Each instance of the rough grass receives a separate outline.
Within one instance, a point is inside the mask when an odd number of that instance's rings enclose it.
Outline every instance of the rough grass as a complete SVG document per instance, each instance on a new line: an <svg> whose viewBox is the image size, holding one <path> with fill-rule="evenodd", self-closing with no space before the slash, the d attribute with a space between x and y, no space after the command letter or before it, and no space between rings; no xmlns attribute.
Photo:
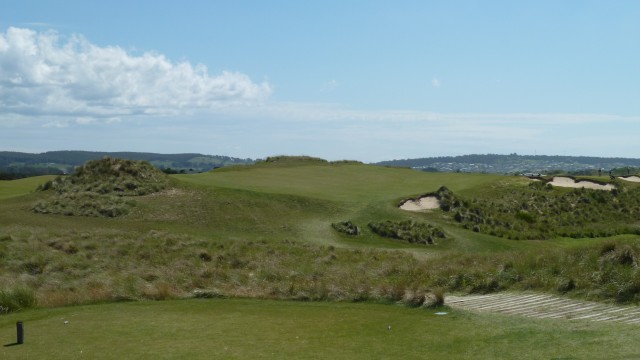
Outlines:
<svg viewBox="0 0 640 360"><path fill-rule="evenodd" d="M443 211L415 214L398 210L395 205L403 198L435 191L444 183L458 196L467 198L514 187L528 187L521 179L485 175L433 174L349 164L327 164L319 166L287 166L273 168L265 165L192 176L177 176L172 189L136 198L136 207L128 214L115 219L101 218L81 218L35 214L28 210L30 204L47 194L39 193L10 198L0 203L0 288L13 288L17 281L35 293L39 306L53 306L110 301L183 298L207 294L215 296L310 300L406 302L409 306L416 300L441 288L446 292L483 292L517 289L544 291L594 299L632 303L638 302L638 276L634 270L638 259L637 236L614 240L612 253L603 253L597 240L511 241L463 229ZM411 223L426 221L440 226L451 238L429 247L384 238L365 227L359 236L351 237L332 230L330 224L346 218L357 224L386 221Z"/></svg>
<svg viewBox="0 0 640 360"><path fill-rule="evenodd" d="M52 190L56 194L37 202L32 208L34 212L42 214L60 214L70 216L91 216L116 217L127 214L136 202L124 200L123 196L139 196L159 192L168 186L169 180L167 176L146 162L117 159L106 158L90 161L75 170L74 174L64 177L60 176L38 187L41 191Z"/></svg>

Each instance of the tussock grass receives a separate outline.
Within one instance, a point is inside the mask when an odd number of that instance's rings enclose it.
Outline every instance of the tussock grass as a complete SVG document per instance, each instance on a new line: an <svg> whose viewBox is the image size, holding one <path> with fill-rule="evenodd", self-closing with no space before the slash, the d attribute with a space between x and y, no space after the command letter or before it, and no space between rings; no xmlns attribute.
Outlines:
<svg viewBox="0 0 640 360"><path fill-rule="evenodd" d="M407 241L410 243L425 244L435 244L437 240L446 239L447 237L442 229L442 228L423 222L416 222L412 220L396 221L387 220L383 222L372 222L368 224L369 228L375 233L381 236Z"/></svg>
<svg viewBox="0 0 640 360"><path fill-rule="evenodd" d="M599 300L636 304L640 290L636 269L639 253L636 236L611 240L602 245L595 240L555 240L547 242L511 241L463 228L452 216L457 211L466 209L476 217L483 217L485 208L507 208L511 202L516 210L537 214L531 209L522 209L521 194L552 198L591 196L596 194L531 188L521 179L489 175L435 174L351 164L307 165L289 166L258 165L205 174L174 176L171 189L136 197L136 206L117 218L79 218L31 213L29 205L50 195L52 190L13 198L0 202L0 289L12 289L17 280L33 293L40 307L131 300L159 300L190 297L248 297L274 299L423 304L429 294L453 292L488 292L506 290L537 290ZM427 223L441 228L452 240L441 241L437 248L382 238L365 226L358 237L348 237L331 230L330 224L345 218L356 224L382 223L415 225L395 229L394 233L409 232L418 224ZM448 211L410 214L395 208L400 199L436 191ZM524 234L541 217L535 214L534 222L516 218ZM635 189L630 186L627 191L612 195L619 203ZM603 228L611 217L603 217Z"/></svg>
<svg viewBox="0 0 640 360"><path fill-rule="evenodd" d="M636 303L640 301L640 276L636 270L640 252L640 245L619 240L585 247L563 249L547 248L533 252L521 251L470 254L456 251L426 260L418 259L408 253L387 250L338 248L288 240L276 241L255 241L249 240L219 241L161 231L135 233L122 231L96 232L33 232L22 229L8 235L12 240L2 242L3 272L0 278L0 288L10 288L17 279L34 294L40 307L127 300L160 300L190 297L245 297L290 300L405 303L409 306L432 306L426 304L440 304L446 292L484 293L505 290L531 290L565 294L594 300Z"/></svg>
<svg viewBox="0 0 640 360"><path fill-rule="evenodd" d="M12 289L0 290L0 314L18 311L34 307L36 306L36 297L34 291L26 287L13 287Z"/></svg>
<svg viewBox="0 0 640 360"><path fill-rule="evenodd" d="M32 210L37 213L46 214L61 214L69 216L93 216L116 217L127 214L136 203L132 201L123 199L122 196L139 196L154 193L165 189L168 185L169 181L168 177L148 163L145 162L107 158L91 161L76 169L75 173L66 177L58 177L43 184L39 189L43 191L50 190L56 191L54 195L48 199L42 200L33 205Z"/></svg>
<svg viewBox="0 0 640 360"><path fill-rule="evenodd" d="M360 234L360 230L359 227L349 220L345 221L344 221L333 223L331 224L332 228L341 233L354 236Z"/></svg>
<svg viewBox="0 0 640 360"><path fill-rule="evenodd" d="M587 238L605 237L624 234L640 234L640 227L637 220L640 215L640 187L617 184L618 188L610 192L582 188L569 190L563 189L555 189L541 182L531 182L526 186L504 182L501 186L496 186L490 191L474 193L474 197L461 197L447 191L441 198L441 208L451 213L454 220L467 229L492 235L516 240L529 239L550 239L558 237Z"/></svg>

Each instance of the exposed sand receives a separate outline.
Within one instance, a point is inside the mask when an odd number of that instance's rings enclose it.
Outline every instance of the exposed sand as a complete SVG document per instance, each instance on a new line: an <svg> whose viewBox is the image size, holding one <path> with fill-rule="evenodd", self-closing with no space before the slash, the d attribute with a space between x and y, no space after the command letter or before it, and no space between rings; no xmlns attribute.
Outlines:
<svg viewBox="0 0 640 360"><path fill-rule="evenodd" d="M630 176L628 177L620 177L618 178L626 181L635 182L640 182L640 177L636 176Z"/></svg>
<svg viewBox="0 0 640 360"><path fill-rule="evenodd" d="M417 200L409 200L403 203L400 207L400 209L408 211L420 211L427 210L436 209L440 208L440 203L438 199L434 196L425 196L427 197L422 197Z"/></svg>
<svg viewBox="0 0 640 360"><path fill-rule="evenodd" d="M594 182L582 180L577 182L570 178L566 177L554 177L552 182L548 182L553 186L575 188L583 188L609 191L614 190L615 186L611 184L602 185Z"/></svg>

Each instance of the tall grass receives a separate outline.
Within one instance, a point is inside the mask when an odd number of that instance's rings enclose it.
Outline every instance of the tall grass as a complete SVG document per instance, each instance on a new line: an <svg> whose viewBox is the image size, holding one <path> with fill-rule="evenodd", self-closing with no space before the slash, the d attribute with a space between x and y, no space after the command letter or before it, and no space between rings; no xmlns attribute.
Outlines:
<svg viewBox="0 0 640 360"><path fill-rule="evenodd" d="M216 241L194 236L155 231L144 233L117 231L88 233L60 232L35 232L22 229L9 235L12 240L1 242L3 273L0 277L0 288L10 288L18 278L29 291L17 290L6 294L8 299L21 298L31 292L40 306L48 306L141 299L158 300L189 297L244 297L297 300L310 300L400 302L412 306L440 303L446 292L486 293L510 289L543 291L596 300L635 303L640 302L640 275L636 270L640 253L640 245L623 241L615 241L583 247L566 249L550 248L533 251L523 250L489 254L471 254L456 251L426 260L417 259L409 253L372 249L346 249L288 240L275 241L255 240ZM33 306L36 302L28 301L2 305L11 311L27 306Z"/></svg>
<svg viewBox="0 0 640 360"><path fill-rule="evenodd" d="M41 191L53 190L56 194L39 201L31 207L34 212L44 214L61 214L69 216L117 217L129 213L130 209L136 205L134 201L123 199L123 196L139 196L154 193L165 189L169 182L167 176L146 162L117 159L107 158L91 161L76 169L75 173L70 176L57 178L49 181L39 187Z"/></svg>
<svg viewBox="0 0 640 360"><path fill-rule="evenodd" d="M29 288L21 286L6 290L0 290L0 313L6 313L18 311L25 309L31 308L36 306L37 302L35 294L33 290Z"/></svg>

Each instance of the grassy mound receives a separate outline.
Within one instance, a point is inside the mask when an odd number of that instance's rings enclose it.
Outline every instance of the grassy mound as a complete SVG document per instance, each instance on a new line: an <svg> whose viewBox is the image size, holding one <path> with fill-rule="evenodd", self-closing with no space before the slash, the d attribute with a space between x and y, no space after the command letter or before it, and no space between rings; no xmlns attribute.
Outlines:
<svg viewBox="0 0 640 360"><path fill-rule="evenodd" d="M118 159L105 158L100 160L90 161L78 168L73 175L66 177L59 177L44 184L38 190L55 190L55 195L48 199L36 203L32 208L33 212L85 216L96 216L115 217L128 213L134 202L123 199L124 196L137 196L150 194L163 190L168 186L169 180L166 175L146 162Z"/></svg>
<svg viewBox="0 0 640 360"><path fill-rule="evenodd" d="M591 238L640 233L640 229L637 225L637 220L640 213L640 187L616 183L617 189L610 192L582 188L572 189L556 189L542 182L532 182L525 186L510 184L495 187L491 190L476 193L473 198L463 198L446 189L438 191L441 202L441 208L453 215L453 219L466 229L510 239L549 239L557 237Z"/></svg>

